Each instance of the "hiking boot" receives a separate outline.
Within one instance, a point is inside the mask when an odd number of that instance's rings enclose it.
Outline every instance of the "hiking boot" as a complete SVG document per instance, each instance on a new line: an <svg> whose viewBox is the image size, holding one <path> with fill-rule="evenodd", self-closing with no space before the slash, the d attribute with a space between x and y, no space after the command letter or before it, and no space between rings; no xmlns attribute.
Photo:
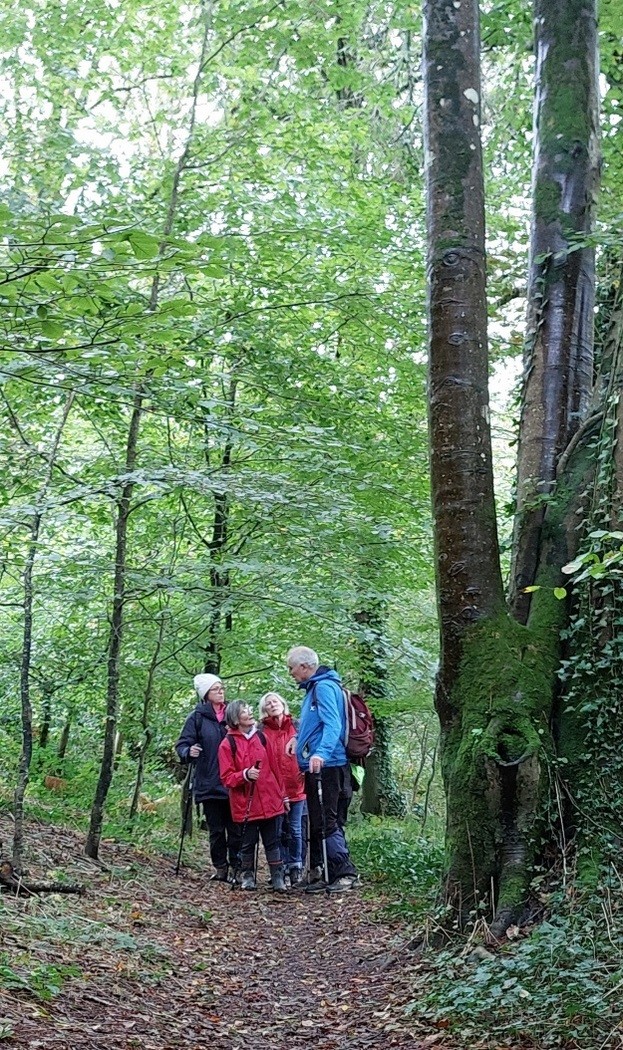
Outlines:
<svg viewBox="0 0 623 1050"><path fill-rule="evenodd" d="M310 868L308 882L305 888L305 892L311 893L324 892L327 888L327 884L324 879L324 872L322 867L316 867L311 869Z"/></svg>
<svg viewBox="0 0 623 1050"><path fill-rule="evenodd" d="M284 875L284 866L280 864L280 865L271 867L271 885L274 892L286 892L287 888Z"/></svg>
<svg viewBox="0 0 623 1050"><path fill-rule="evenodd" d="M302 868L299 866L290 866L289 872L291 887L294 888L298 887L302 883L303 877Z"/></svg>
<svg viewBox="0 0 623 1050"><path fill-rule="evenodd" d="M342 893L352 891L355 887L355 883L359 881L357 876L347 875L335 879L327 888L328 893Z"/></svg>
<svg viewBox="0 0 623 1050"><path fill-rule="evenodd" d="M255 873L252 871L243 871L240 886L242 890L256 890L256 882Z"/></svg>
<svg viewBox="0 0 623 1050"><path fill-rule="evenodd" d="M228 866L216 868L215 872L210 876L210 881L221 882L228 882Z"/></svg>

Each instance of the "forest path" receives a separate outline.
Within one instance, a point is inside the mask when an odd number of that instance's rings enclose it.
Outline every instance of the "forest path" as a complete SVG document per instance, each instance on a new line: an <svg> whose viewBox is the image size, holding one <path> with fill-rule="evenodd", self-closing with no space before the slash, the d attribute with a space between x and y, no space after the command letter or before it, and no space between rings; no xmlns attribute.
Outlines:
<svg viewBox="0 0 623 1050"><path fill-rule="evenodd" d="M87 887L86 897L51 895L28 899L0 898L0 1037L5 1045L40 1050L283 1050L414 1050L439 1044L442 1035L423 1031L403 1010L414 994L407 971L398 964L384 969L382 963L404 937L399 928L375 914L377 902L354 893L337 896L272 893L262 875L257 893L232 892L229 885L209 883L199 871L184 866L176 879L171 861L116 844L103 843L101 857L109 870L101 870L83 857L83 835L33 822L28 829L30 879L53 878L56 869ZM0 837L9 842L10 824L0 819ZM60 983L63 987L47 1001L40 999Z"/></svg>

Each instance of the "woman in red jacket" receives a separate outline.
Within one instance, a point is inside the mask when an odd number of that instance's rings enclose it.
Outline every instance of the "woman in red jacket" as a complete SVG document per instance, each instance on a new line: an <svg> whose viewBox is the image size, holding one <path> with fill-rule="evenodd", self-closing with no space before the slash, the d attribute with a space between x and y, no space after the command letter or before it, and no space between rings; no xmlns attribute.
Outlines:
<svg viewBox="0 0 623 1050"><path fill-rule="evenodd" d="M286 887L279 845L280 819L286 808L286 795L280 769L266 743L255 727L253 712L249 705L238 700L227 705L226 714L228 733L220 744L218 758L221 782L228 788L233 821L241 826L242 842L240 853L242 874L241 887L244 891L256 889L256 873L254 869L255 848L261 835L274 891L284 892Z"/></svg>
<svg viewBox="0 0 623 1050"><path fill-rule="evenodd" d="M286 744L297 735L297 728L284 700L278 693L268 692L260 699L260 717L268 748L274 758L275 764L279 766L290 808L287 818L287 843L282 847L283 859L293 887L302 883L303 849L302 822L304 818L306 801L304 775L299 768L296 755L286 755Z"/></svg>

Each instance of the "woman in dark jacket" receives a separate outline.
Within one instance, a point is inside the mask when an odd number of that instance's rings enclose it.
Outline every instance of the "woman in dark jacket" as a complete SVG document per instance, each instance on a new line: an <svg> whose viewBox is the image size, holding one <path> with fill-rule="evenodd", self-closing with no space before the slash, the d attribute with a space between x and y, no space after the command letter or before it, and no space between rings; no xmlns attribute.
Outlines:
<svg viewBox="0 0 623 1050"><path fill-rule="evenodd" d="M195 676L193 683L200 701L187 718L176 746L177 753L182 763L196 762L193 789L195 803L202 804L209 832L211 860L215 868L212 880L224 882L228 881L230 867L233 873L237 869L240 844L240 830L232 819L228 792L221 781L219 772L218 755L219 746L228 731L225 719L225 690L221 679L215 675L206 673Z"/></svg>

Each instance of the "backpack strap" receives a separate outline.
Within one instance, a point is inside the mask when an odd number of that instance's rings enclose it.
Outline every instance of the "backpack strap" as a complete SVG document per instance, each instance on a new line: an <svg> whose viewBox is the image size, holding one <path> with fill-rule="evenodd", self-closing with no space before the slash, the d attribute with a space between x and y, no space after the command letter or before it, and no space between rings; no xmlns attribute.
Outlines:
<svg viewBox="0 0 623 1050"><path fill-rule="evenodd" d="M229 742L234 762L235 762L237 751L237 746L235 738L233 734L228 734L227 738ZM262 730L258 730L256 734L260 740L265 750L267 746L265 735Z"/></svg>
<svg viewBox="0 0 623 1050"><path fill-rule="evenodd" d="M341 692L344 705L344 711L345 729L343 741L345 748L348 744L350 724L349 713L349 701L350 693L341 683L337 683ZM315 702L315 691L318 684L317 682L312 685L311 695L312 693L312 702Z"/></svg>

